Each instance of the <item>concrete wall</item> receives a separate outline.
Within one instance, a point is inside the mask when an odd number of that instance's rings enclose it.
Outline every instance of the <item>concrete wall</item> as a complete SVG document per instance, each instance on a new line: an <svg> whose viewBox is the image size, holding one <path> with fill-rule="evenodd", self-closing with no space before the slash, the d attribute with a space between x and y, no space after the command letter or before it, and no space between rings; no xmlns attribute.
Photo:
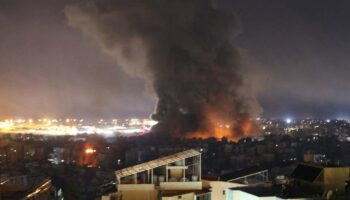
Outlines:
<svg viewBox="0 0 350 200"><path fill-rule="evenodd" d="M211 199L214 200L226 200L226 196L223 191L224 191L229 188L240 187L242 187L246 185L235 183L233 183L221 181L209 181L203 180L203 187L210 187L212 192L211 195Z"/></svg>
<svg viewBox="0 0 350 200"><path fill-rule="evenodd" d="M349 168L345 167L338 167L336 168L325 168L323 174L324 188L327 192L327 190L340 191L344 191L345 189L345 181L349 179Z"/></svg>
<svg viewBox="0 0 350 200"><path fill-rule="evenodd" d="M283 200L274 196L268 197L260 197L241 191L237 190L233 190L227 189L226 192L226 200Z"/></svg>
<svg viewBox="0 0 350 200"><path fill-rule="evenodd" d="M170 169L169 172L169 178L175 178L179 180L179 179L183 178L183 169Z"/></svg>
<svg viewBox="0 0 350 200"><path fill-rule="evenodd" d="M165 200L193 200L195 199L195 195L192 191L191 193L181 195L177 195L170 197L163 197L160 199Z"/></svg>
<svg viewBox="0 0 350 200"><path fill-rule="evenodd" d="M154 184L119 184L118 187L118 196L122 197L123 200L136 200L140 199L145 200L157 200L158 192L155 188Z"/></svg>
<svg viewBox="0 0 350 200"><path fill-rule="evenodd" d="M106 200L117 199L118 194L116 193L110 193L112 194L105 195L101 197L101 200Z"/></svg>
<svg viewBox="0 0 350 200"><path fill-rule="evenodd" d="M117 189L119 190L117 191L136 190L155 190L155 188L154 184L118 184Z"/></svg>
<svg viewBox="0 0 350 200"><path fill-rule="evenodd" d="M123 190L125 191L120 191L119 190L118 195L121 196L122 200L157 200L158 198L158 191L154 190Z"/></svg>
<svg viewBox="0 0 350 200"><path fill-rule="evenodd" d="M163 190L201 190L202 188L202 182L161 182L160 185L160 189Z"/></svg>
<svg viewBox="0 0 350 200"><path fill-rule="evenodd" d="M259 200L260 198L256 196L241 191L231 190L227 189L229 190L226 190L226 200Z"/></svg>

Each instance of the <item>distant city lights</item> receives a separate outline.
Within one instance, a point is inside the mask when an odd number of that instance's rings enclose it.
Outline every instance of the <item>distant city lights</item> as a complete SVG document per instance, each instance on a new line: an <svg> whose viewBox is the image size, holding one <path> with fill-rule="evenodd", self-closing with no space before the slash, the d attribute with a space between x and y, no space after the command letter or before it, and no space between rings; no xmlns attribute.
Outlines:
<svg viewBox="0 0 350 200"><path fill-rule="evenodd" d="M96 121L92 121L81 119L68 118L64 119L56 119L41 118L37 119L7 119L0 122L0 133L9 134L13 133L14 134L25 133L41 135L67 135L90 134L100 134L106 136L111 136L117 134L125 136L136 134L141 134L148 133L151 129L158 122L148 119L115 119L108 121L109 120L100 119Z"/></svg>
<svg viewBox="0 0 350 200"><path fill-rule="evenodd" d="M289 124L292 122L292 119L290 118L286 118L285 121L288 125Z"/></svg>

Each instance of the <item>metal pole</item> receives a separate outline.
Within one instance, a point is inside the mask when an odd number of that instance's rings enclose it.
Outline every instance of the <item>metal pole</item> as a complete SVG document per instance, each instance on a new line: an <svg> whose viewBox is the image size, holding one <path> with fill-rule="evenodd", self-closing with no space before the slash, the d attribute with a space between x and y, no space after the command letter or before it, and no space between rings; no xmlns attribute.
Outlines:
<svg viewBox="0 0 350 200"><path fill-rule="evenodd" d="M185 173L185 167L183 169L183 182L185 182L185 176L186 178ZM184 158L183 161L183 166L185 166L185 160Z"/></svg>
<svg viewBox="0 0 350 200"><path fill-rule="evenodd" d="M166 177L165 178L167 183L168 181L168 167L167 169L168 163L165 167L166 171Z"/></svg>
<svg viewBox="0 0 350 200"><path fill-rule="evenodd" d="M153 185L153 167L151 170L151 182Z"/></svg>
<svg viewBox="0 0 350 200"><path fill-rule="evenodd" d="M199 181L201 181L201 153L199 156L199 167L198 165L199 171Z"/></svg>

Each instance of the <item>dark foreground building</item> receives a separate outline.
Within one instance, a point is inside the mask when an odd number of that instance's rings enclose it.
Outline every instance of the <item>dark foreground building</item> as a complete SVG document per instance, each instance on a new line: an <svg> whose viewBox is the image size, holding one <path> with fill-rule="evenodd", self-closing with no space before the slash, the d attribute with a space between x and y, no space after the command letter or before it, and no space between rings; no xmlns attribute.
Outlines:
<svg viewBox="0 0 350 200"><path fill-rule="evenodd" d="M0 199L3 200L44 200L59 199L56 192L54 187L52 185L51 179L45 178L40 180L36 179L32 179L26 176L17 176L15 177L9 177L5 180L0 183Z"/></svg>

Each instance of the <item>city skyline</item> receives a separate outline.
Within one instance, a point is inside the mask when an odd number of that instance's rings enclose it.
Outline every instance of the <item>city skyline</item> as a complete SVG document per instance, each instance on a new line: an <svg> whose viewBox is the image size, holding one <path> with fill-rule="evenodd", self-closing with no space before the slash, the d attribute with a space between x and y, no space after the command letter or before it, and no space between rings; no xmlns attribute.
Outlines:
<svg viewBox="0 0 350 200"><path fill-rule="evenodd" d="M350 60L347 54L350 50L350 0L307 0L80 0L0 0L0 200L32 199L63 200L168 200L173 199L194 200L311 199L350 199L350 96L349 91Z"/></svg>

